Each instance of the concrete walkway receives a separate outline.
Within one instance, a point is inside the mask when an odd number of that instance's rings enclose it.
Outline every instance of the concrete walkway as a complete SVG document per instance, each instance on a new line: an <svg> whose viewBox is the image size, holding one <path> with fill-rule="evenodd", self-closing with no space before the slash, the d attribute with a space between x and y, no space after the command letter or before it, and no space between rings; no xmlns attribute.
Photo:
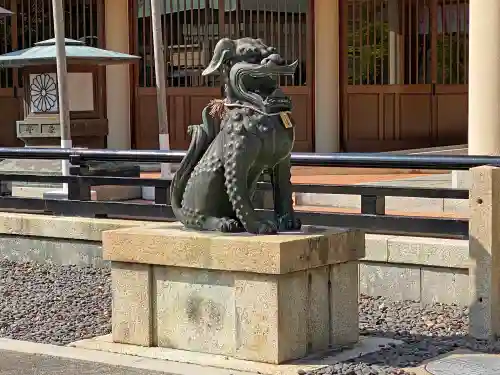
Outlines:
<svg viewBox="0 0 500 375"><path fill-rule="evenodd" d="M226 370L205 365L184 364L163 360L158 360L128 355L66 347L56 347L51 345L39 344L14 340L0 339L0 375L63 375L67 374L90 375L241 375L257 375L263 372L252 373L235 370ZM457 350L426 361L418 367L403 369L408 373L419 375L498 375L500 371L500 356L478 353L466 350ZM292 372L283 372L288 375L297 374L296 370Z"/></svg>
<svg viewBox="0 0 500 375"><path fill-rule="evenodd" d="M215 368L193 364L168 361L154 358L148 358L137 356L64 346L58 346L11 339L0 338L0 375L61 375L65 374L90 375L202 375L257 375L256 373Z"/></svg>
<svg viewBox="0 0 500 375"><path fill-rule="evenodd" d="M31 354L8 351L0 351L0 375L64 375L68 374L91 375L163 375L167 373L142 369L138 369L79 360L65 359L51 356L36 354Z"/></svg>

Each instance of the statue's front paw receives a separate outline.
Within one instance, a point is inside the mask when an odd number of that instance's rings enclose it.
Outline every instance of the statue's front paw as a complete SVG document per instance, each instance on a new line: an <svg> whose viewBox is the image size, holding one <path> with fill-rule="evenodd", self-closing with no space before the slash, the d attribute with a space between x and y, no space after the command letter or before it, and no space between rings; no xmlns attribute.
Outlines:
<svg viewBox="0 0 500 375"><path fill-rule="evenodd" d="M220 232L229 233L233 233L242 232L244 229L240 221L235 219L229 218L221 218L218 224L218 229Z"/></svg>
<svg viewBox="0 0 500 375"><path fill-rule="evenodd" d="M278 231L277 225L274 222L265 220L266 221L261 221L259 225L259 229L258 234L276 234Z"/></svg>
<svg viewBox="0 0 500 375"><path fill-rule="evenodd" d="M278 230L276 223L267 220L263 220L256 223L248 228L247 229L248 233L261 234L263 235L268 234L275 234L279 231Z"/></svg>
<svg viewBox="0 0 500 375"><path fill-rule="evenodd" d="M302 225L300 219L297 218L293 215L287 214L278 218L278 229L281 231L296 231L300 230Z"/></svg>

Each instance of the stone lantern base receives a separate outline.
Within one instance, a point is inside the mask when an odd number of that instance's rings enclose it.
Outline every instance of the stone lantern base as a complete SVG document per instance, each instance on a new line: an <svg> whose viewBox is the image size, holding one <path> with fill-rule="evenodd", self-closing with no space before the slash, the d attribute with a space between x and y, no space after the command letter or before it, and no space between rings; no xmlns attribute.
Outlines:
<svg viewBox="0 0 500 375"><path fill-rule="evenodd" d="M33 116L16 122L16 134L19 139L23 141L26 147L60 147L61 132L59 118L55 116ZM94 118L96 119L71 119L71 137L74 147L95 148L106 148L106 138L108 134L108 123L106 119Z"/></svg>

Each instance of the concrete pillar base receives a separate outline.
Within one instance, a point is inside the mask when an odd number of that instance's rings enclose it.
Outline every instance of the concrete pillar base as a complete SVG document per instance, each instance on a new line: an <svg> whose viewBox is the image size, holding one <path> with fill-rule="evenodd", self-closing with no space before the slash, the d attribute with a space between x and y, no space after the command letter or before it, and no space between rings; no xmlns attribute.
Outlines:
<svg viewBox="0 0 500 375"><path fill-rule="evenodd" d="M226 235L185 230L178 222L122 230L108 231L103 236L103 258L111 261L113 302L112 323L112 335L114 343L170 348L231 357L256 362L278 364L329 349L331 345L351 345L359 340L358 315L358 259L364 256L364 235L359 231L305 227L301 234L282 234L278 236Z"/></svg>
<svg viewBox="0 0 500 375"><path fill-rule="evenodd" d="M500 334L500 274L498 270L500 266L500 233L498 229L498 224L500 217L500 168L483 166L471 169L472 183L470 194L470 202L471 212L469 222L469 250L471 262L469 273L469 288L470 294L469 317L469 332L472 337L480 339L497 339Z"/></svg>

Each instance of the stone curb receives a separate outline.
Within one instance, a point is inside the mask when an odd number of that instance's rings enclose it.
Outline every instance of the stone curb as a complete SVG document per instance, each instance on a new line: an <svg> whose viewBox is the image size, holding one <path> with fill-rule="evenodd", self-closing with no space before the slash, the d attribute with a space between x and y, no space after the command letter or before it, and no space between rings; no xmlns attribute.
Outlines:
<svg viewBox="0 0 500 375"><path fill-rule="evenodd" d="M105 346L108 336L104 336L76 342L65 346L59 346L12 339L0 338L0 360L2 351L49 356L55 360L59 359L83 361L101 364L162 372L171 375L191 375L195 374L214 375L296 375L299 369L321 369L333 363L343 361L376 351L387 345L401 345L401 341L383 338L369 337L363 338L355 348L330 356L326 353L322 356L305 359L283 365L274 365L230 359L226 357L211 355L160 348L150 348L110 343Z"/></svg>
<svg viewBox="0 0 500 375"><path fill-rule="evenodd" d="M94 259L102 260L101 244L103 231L138 226L156 226L157 223L142 221L64 217L27 214L0 213L0 249L1 258L17 261L51 261L64 264L95 264ZM372 234L366 234L366 255L361 262L379 262L392 264L461 269L465 270L469 268L470 259L467 240L444 239L425 237L416 237Z"/></svg>
<svg viewBox="0 0 500 375"><path fill-rule="evenodd" d="M433 238L429 237L419 237L365 234L366 254L362 261L378 262L449 268L468 269L470 265L469 249L469 245L467 240Z"/></svg>
<svg viewBox="0 0 500 375"><path fill-rule="evenodd" d="M311 356L279 365L242 360L221 355L203 353L158 347L150 347L113 343L110 334L68 344L71 346L105 352L128 354L148 358L162 358L167 364L171 361L183 363L202 365L209 370L214 368L231 370L232 375L252 374L269 375L297 375L300 370L307 372L320 370L333 364L376 352L389 345L393 346L402 345L403 341L379 337L362 336L359 342L351 348L338 352L321 352Z"/></svg>
<svg viewBox="0 0 500 375"><path fill-rule="evenodd" d="M471 261L469 255L469 244L467 240L455 240L434 238L395 236L366 234L366 256L360 262L359 266L360 284L360 293L372 296L382 296L396 301L405 300L412 300L419 301L424 304L433 303L458 304L464 306L469 303L469 265Z"/></svg>
<svg viewBox="0 0 500 375"><path fill-rule="evenodd" d="M374 296L384 296L397 300L402 298L430 302L454 303L465 304L468 300L468 272L470 260L467 240L441 239L437 238L366 234L366 256L360 260L360 292ZM96 266L97 267L108 266L108 262L102 259L102 231L137 226L157 226L158 223L140 221L49 216L32 214L0 213L0 259L18 262L34 261L40 263L50 263L62 265ZM433 287L435 283L443 288Z"/></svg>
<svg viewBox="0 0 500 375"><path fill-rule="evenodd" d="M80 217L66 217L46 215L3 212L0 212L0 235L24 236L65 239L73 240L96 241L101 242L101 232L108 230L134 226L148 225L152 222L142 221L98 218L100 219Z"/></svg>

